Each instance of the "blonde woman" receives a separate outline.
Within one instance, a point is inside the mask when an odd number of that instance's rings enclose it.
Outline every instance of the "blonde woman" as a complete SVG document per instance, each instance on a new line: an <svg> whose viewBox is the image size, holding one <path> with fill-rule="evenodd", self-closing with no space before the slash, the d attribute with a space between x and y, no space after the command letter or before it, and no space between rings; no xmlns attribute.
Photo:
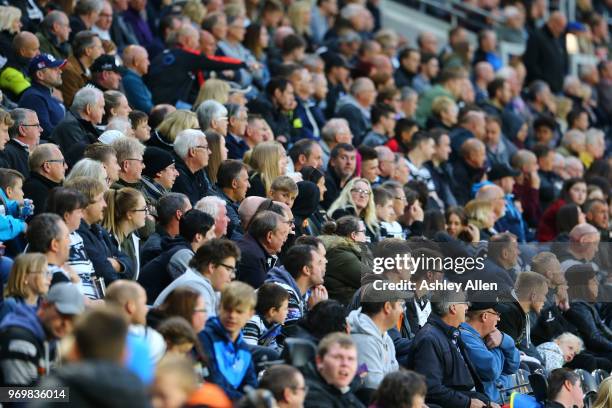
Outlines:
<svg viewBox="0 0 612 408"><path fill-rule="evenodd" d="M248 163L254 169L249 178L250 186L246 196L256 195L262 197L267 197L273 180L279 176L285 175L288 161L286 152L282 145L274 140L260 143L253 148L248 158Z"/></svg>
<svg viewBox="0 0 612 408"><path fill-rule="evenodd" d="M307 42L307 50L312 50L312 40L310 28L311 18L311 10L312 6L309 1L302 0L294 2L290 5L287 13L289 21L295 32L295 34L299 35Z"/></svg>
<svg viewBox="0 0 612 408"><path fill-rule="evenodd" d="M191 22L198 26L200 26L205 17L206 17L207 11L200 1L194 0L188 0L183 7L182 14L183 16L188 18Z"/></svg>
<svg viewBox="0 0 612 408"><path fill-rule="evenodd" d="M51 278L48 272L48 266L46 256L40 253L29 253L19 255L15 260L10 273L4 294L4 300L0 309L0 320L7 314L15 309L19 304L28 306L36 310L42 297L47 293L51 282Z"/></svg>
<svg viewBox="0 0 612 408"><path fill-rule="evenodd" d="M427 129L440 128L450 130L457 124L459 109L456 103L450 98L446 96L439 96L434 99L432 105L432 114L427 123Z"/></svg>
<svg viewBox="0 0 612 408"><path fill-rule="evenodd" d="M214 100L222 104L226 104L228 101L230 86L228 82L220 79L213 78L207 80L201 88L199 92L195 102L193 106L195 111L201 103L207 100Z"/></svg>
<svg viewBox="0 0 612 408"><path fill-rule="evenodd" d="M602 381L599 387L596 400L592 408L612 408L612 377L608 377Z"/></svg>
<svg viewBox="0 0 612 408"><path fill-rule="evenodd" d="M336 220L346 215L350 215L355 216L362 220L365 224L368 242L376 242L380 239L379 234L379 227L376 215L376 211L371 186L368 180L363 178L354 178L347 183L337 199L333 202L328 211L328 215L332 218Z"/></svg>
<svg viewBox="0 0 612 408"><path fill-rule="evenodd" d="M159 125L149 141L148 140L148 145L162 148L172 153L173 151L173 145L176 138L177 134L186 129L199 129L199 124L195 113L187 110L176 110L175 112L169 113Z"/></svg>
<svg viewBox="0 0 612 408"><path fill-rule="evenodd" d="M226 147L225 137L214 131L206 131L206 137L210 151L208 165L206 170L210 180L213 184L217 184L217 172L222 162L228 158L228 150Z"/></svg>
<svg viewBox="0 0 612 408"><path fill-rule="evenodd" d="M492 229L495 222L495 217L491 201L479 200L472 200L465 205L464 210L468 219L468 223L473 225L480 230L480 236L481 240L488 241L493 234Z"/></svg>
<svg viewBox="0 0 612 408"><path fill-rule="evenodd" d="M111 189L107 190L104 196L107 206L104 213L103 225L114 238L120 250L130 257L134 266L134 276L125 276L127 278L136 280L138 278L140 263L139 254L140 240L135 231L145 226L146 218L148 214L148 207L142 193L135 189L127 187L119 190Z"/></svg>

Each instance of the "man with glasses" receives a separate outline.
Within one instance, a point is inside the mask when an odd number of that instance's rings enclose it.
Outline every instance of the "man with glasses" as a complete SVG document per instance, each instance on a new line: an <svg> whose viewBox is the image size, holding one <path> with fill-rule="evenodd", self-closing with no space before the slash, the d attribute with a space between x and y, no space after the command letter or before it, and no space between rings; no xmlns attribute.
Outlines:
<svg viewBox="0 0 612 408"><path fill-rule="evenodd" d="M481 380L465 349L459 330L460 325L464 322L469 303L464 292L448 291L436 291L431 299L432 311L427 322L419 331L415 337L407 359L409 368L425 376L427 383L426 403L438 405L443 408L484 408L489 406L490 399L485 395ZM490 407L500 408L496 403L490 403Z"/></svg>
<svg viewBox="0 0 612 408"><path fill-rule="evenodd" d="M208 165L209 157L211 152L205 135L202 131L193 129L187 129L180 132L177 136L174 143L174 152L176 156L176 169L180 172L173 186L172 191L186 194L193 206L202 198L208 195L216 194L213 188L204 169Z"/></svg>
<svg viewBox="0 0 612 408"><path fill-rule="evenodd" d="M37 113L29 109L15 108L10 113L13 124L8 129L10 140L6 145L4 151L4 156L8 163L8 167L18 171L27 178L30 174L28 163L29 154L39 143L42 130L39 123Z"/></svg>
<svg viewBox="0 0 612 408"><path fill-rule="evenodd" d="M466 314L466 322L460 324L461 339L464 343L467 354L478 372L483 383L485 392L491 400L501 403L501 395L498 387L508 388L510 384L509 376L517 372L520 362L520 354L514 343L514 339L496 328L501 316L497 310L498 302L472 302Z"/></svg>
<svg viewBox="0 0 612 408"><path fill-rule="evenodd" d="M58 146L53 144L44 144L36 147L31 153L29 157L29 162L30 175L24 183L23 188L24 196L33 200L34 208L34 215L44 212L46 208L46 203L50 190L61 185L64 179L67 166L63 155Z"/></svg>

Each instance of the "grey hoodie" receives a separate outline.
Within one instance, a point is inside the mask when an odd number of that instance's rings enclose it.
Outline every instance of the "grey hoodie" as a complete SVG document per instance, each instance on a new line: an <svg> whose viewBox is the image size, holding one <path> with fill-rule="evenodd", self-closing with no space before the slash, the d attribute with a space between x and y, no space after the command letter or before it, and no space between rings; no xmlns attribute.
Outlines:
<svg viewBox="0 0 612 408"><path fill-rule="evenodd" d="M364 387L376 390L386 374L397 371L399 367L395 354L395 349L393 341L387 333L381 334L380 331L369 316L361 312L361 308L351 311L347 319L351 329L351 336L356 344L358 352L358 363L367 365L368 374L365 380Z"/></svg>

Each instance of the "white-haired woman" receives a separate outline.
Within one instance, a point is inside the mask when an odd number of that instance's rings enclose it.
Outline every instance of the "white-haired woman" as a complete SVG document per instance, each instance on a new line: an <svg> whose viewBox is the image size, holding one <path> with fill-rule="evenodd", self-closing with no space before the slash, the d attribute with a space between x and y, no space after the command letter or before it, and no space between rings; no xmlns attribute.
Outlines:
<svg viewBox="0 0 612 408"><path fill-rule="evenodd" d="M370 243L378 242L380 235L373 196L371 186L367 179L360 178L356 178L349 181L341 192L338 198L333 202L328 211L328 215L332 218L336 220L345 215L352 215L358 217L364 222L366 229L366 235Z"/></svg>
<svg viewBox="0 0 612 408"><path fill-rule="evenodd" d="M12 51L12 42L16 34L20 33L22 26L21 20L22 14L19 8L11 6L0 6L0 53L5 56L9 56Z"/></svg>
<svg viewBox="0 0 612 408"><path fill-rule="evenodd" d="M111 182L108 177L106 169L103 164L103 163L93 159L85 158L80 160L74 165L69 173L66 178L66 181L82 176L87 177L93 178L100 181L106 186L110 186Z"/></svg>

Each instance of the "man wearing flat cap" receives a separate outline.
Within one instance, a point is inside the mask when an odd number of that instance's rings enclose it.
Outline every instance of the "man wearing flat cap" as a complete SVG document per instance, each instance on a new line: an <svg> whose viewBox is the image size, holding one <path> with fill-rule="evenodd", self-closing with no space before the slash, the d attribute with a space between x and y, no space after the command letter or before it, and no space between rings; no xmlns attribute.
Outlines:
<svg viewBox="0 0 612 408"><path fill-rule="evenodd" d="M0 386L34 386L42 376L48 375L52 358L48 351L56 349L49 344L65 337L72 333L74 318L84 311L84 298L77 286L71 283L64 282L53 285L39 307L36 311L24 304L18 304L13 312L7 314L0 325Z"/></svg>
<svg viewBox="0 0 612 408"><path fill-rule="evenodd" d="M520 359L520 354L514 343L514 339L498 330L496 326L501 317L500 312L496 311L499 302L472 302L466 313L466 321L460 325L461 338L465 346L466 351L472 363L478 372L486 394L493 401L501 403L502 401L498 386L505 388L509 385L508 376L515 373L519 369Z"/></svg>

